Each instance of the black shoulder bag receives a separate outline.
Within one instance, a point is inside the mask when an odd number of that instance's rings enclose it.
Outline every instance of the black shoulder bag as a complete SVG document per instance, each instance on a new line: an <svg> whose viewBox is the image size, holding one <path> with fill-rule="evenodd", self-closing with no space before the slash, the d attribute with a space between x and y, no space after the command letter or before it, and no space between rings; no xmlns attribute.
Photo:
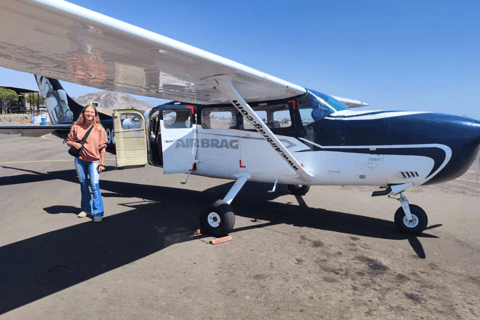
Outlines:
<svg viewBox="0 0 480 320"><path fill-rule="evenodd" d="M73 156L78 158L80 156L83 154L83 146L90 133L93 128L93 124L92 126L86 133L82 140L81 144L81 148L77 149L73 146L69 148L68 153Z"/></svg>

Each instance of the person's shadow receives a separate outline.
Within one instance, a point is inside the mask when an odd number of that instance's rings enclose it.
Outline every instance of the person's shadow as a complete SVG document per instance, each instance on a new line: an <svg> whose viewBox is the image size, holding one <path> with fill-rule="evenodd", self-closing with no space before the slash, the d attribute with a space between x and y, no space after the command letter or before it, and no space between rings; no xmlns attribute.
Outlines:
<svg viewBox="0 0 480 320"><path fill-rule="evenodd" d="M56 206L52 206L44 208L43 208L47 213L52 214L78 214L79 212L79 207L60 205L54 205Z"/></svg>

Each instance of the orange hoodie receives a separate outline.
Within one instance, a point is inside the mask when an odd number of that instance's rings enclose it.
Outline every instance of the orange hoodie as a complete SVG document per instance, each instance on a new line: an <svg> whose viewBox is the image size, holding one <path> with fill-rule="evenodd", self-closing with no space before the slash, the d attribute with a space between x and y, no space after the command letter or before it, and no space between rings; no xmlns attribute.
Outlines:
<svg viewBox="0 0 480 320"><path fill-rule="evenodd" d="M105 151L108 139L107 138L105 129L102 126L98 125L97 128L93 128L86 140L84 144L83 153L79 158L82 160L96 162L100 161L101 165L105 163ZM84 125L74 124L71 128L70 134L68 135L67 144L69 146L74 146L79 149L82 139L90 127L90 126L83 124Z"/></svg>

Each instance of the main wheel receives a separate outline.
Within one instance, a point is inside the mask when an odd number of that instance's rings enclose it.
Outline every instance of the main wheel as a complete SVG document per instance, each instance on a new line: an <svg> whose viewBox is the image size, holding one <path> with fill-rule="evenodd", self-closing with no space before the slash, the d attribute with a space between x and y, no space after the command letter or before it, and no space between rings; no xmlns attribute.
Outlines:
<svg viewBox="0 0 480 320"><path fill-rule="evenodd" d="M399 230L405 233L414 234L419 234L424 231L427 226L428 222L427 214L425 212L422 208L416 205L410 205L410 209L412 217L412 221L408 220L402 207L397 210L394 217L395 223Z"/></svg>
<svg viewBox="0 0 480 320"><path fill-rule="evenodd" d="M232 207L226 202L222 200L217 200L216 202L203 208L200 213L200 222L203 228L210 234L214 236L219 237L227 235L229 232L233 230L235 222L235 216Z"/></svg>
<svg viewBox="0 0 480 320"><path fill-rule="evenodd" d="M311 186L307 185L296 184L294 185L290 184L287 186L291 194L296 195L304 195L309 191L310 187Z"/></svg>

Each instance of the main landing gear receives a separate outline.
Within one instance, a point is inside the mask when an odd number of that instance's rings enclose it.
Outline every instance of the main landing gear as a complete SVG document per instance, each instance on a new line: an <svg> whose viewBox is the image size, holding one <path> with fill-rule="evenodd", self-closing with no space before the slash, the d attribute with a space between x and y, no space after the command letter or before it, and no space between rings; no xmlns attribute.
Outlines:
<svg viewBox="0 0 480 320"><path fill-rule="evenodd" d="M241 176L234 184L223 200L216 200L214 203L203 208L200 213L200 222L202 227L210 234L217 237L225 236L233 230L235 222L235 216L232 208L230 204L249 178L246 176Z"/></svg>
<svg viewBox="0 0 480 320"><path fill-rule="evenodd" d="M289 184L287 186L291 194L296 195L304 195L309 191L310 187L309 185L295 184Z"/></svg>
<svg viewBox="0 0 480 320"><path fill-rule="evenodd" d="M227 235L231 231L233 230L235 222L235 216L232 208L228 203L223 200L219 199L212 204L206 206L201 210L200 215L200 222L203 228L211 235L219 237Z"/></svg>
<svg viewBox="0 0 480 320"><path fill-rule="evenodd" d="M402 232L410 234L419 234L424 231L428 223L428 219L427 215L423 209L416 205L410 204L404 193L405 190L413 186L410 182L409 184L397 185L388 187L386 190L373 192L372 196L388 195L389 198L396 199L401 203L401 207L396 212L394 218L395 223L398 229ZM401 195L397 198L394 196Z"/></svg>

